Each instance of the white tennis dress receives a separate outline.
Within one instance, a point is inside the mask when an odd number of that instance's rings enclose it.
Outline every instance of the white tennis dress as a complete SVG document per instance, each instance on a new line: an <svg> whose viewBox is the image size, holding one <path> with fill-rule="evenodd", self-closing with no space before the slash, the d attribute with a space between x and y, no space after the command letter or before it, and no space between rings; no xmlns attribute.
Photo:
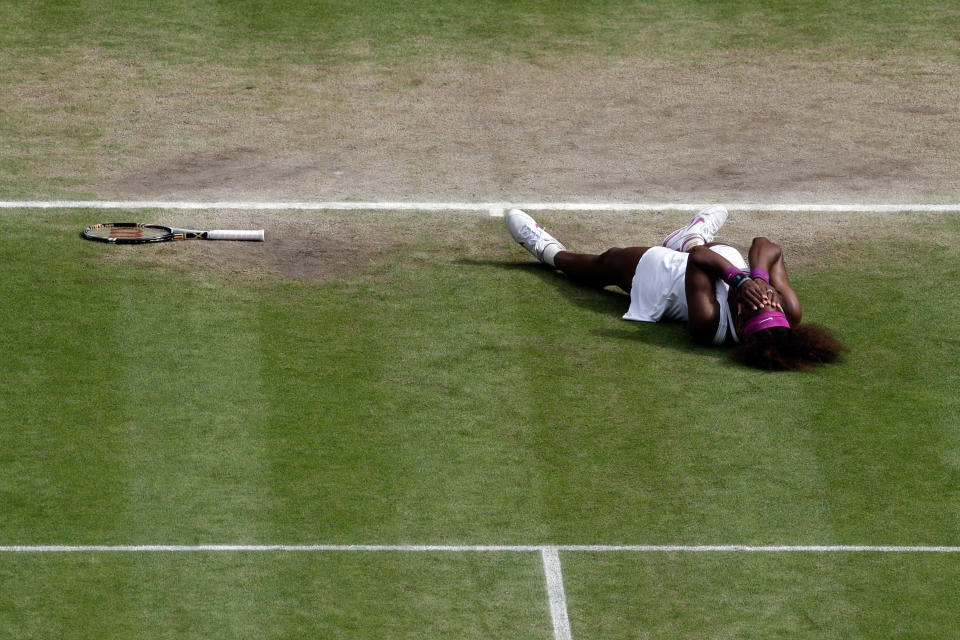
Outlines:
<svg viewBox="0 0 960 640"><path fill-rule="evenodd" d="M630 306L623 318L627 320L647 322L672 321L686 322L689 318L685 289L685 276L689 254L662 247L652 247L645 252L638 264L632 281ZM719 279L715 282L715 296L720 308L720 320L716 334L713 339L713 344L722 345L729 338L738 343L739 339L728 304L729 285ZM723 245L717 245L709 248L736 266L746 270L746 261L736 249Z"/></svg>

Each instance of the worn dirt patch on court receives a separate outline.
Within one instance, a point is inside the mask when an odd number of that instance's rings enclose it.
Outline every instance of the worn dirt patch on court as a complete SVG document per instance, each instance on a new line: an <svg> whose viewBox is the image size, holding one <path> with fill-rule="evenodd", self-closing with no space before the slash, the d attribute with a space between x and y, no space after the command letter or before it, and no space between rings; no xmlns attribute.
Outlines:
<svg viewBox="0 0 960 640"><path fill-rule="evenodd" d="M135 96L120 96L113 108L117 149L131 136L148 153L112 157L96 187L99 197L180 200L289 200L677 202L954 202L960 200L960 66L943 62L881 59L833 64L798 55L773 54L751 59L724 55L708 60L562 58L530 61L498 59L485 63L450 58L401 69L362 64L347 70L286 67L282 78L245 78L228 68L214 67L202 78L165 67ZM386 260L407 260L412 252L435 259L524 260L506 237L501 222L481 214L217 212L165 214L163 222L201 228L232 226L267 227L268 241L262 247L224 243L195 243L122 254L129 260L160 260L177 268L316 279L375 273ZM767 235L785 245L794 267L831 261L830 247L868 233L911 232L898 216L815 214L734 215L722 234L739 248L755 235ZM542 215L573 250L600 251L612 246L653 244L688 218L682 214L569 214Z"/></svg>
<svg viewBox="0 0 960 640"><path fill-rule="evenodd" d="M307 215L224 211L168 212L153 215L159 221L169 226L200 229L265 229L266 242L204 241L185 241L148 245L107 247L104 254L104 259L173 269L198 277L255 279L267 276L319 281L367 275L376 267L378 257L389 252L403 253L403 239L389 215L373 224L355 214L330 213Z"/></svg>
<svg viewBox="0 0 960 640"><path fill-rule="evenodd" d="M157 81L155 103L149 95L119 105L118 123L148 120L151 130L137 130L132 133L158 142L150 155L118 159L96 187L101 197L219 200L477 200L516 201L821 202L945 202L960 199L960 76L956 65L915 60L862 60L854 63L816 62L799 56L718 57L699 61L635 58L633 60L584 59L576 56L546 61L495 60L485 64L454 59L425 63L422 67L395 69L360 65L347 71L294 68L281 81L259 83L246 90L230 69L212 69L209 81L179 78L169 69ZM122 114L123 104L147 110L145 113Z"/></svg>
<svg viewBox="0 0 960 640"><path fill-rule="evenodd" d="M483 214L396 212L368 214L355 212L252 212L208 211L164 213L164 224L202 228L265 228L267 241L263 243L239 242L185 241L157 245L104 247L103 259L173 269L196 278L254 280L273 277L306 281L351 281L385 277L393 264L536 264L532 257L509 238L502 219ZM790 268L839 268L856 253L858 245L876 238L920 239L930 246L942 245L946 251L955 253L953 233L936 229L946 227L946 215L940 214L841 214L733 213L718 238L745 252L754 236L766 235L783 246ZM686 222L690 215L675 212L633 214L627 213L541 212L536 217L572 251L598 253L615 246L651 246L659 244L668 233Z"/></svg>

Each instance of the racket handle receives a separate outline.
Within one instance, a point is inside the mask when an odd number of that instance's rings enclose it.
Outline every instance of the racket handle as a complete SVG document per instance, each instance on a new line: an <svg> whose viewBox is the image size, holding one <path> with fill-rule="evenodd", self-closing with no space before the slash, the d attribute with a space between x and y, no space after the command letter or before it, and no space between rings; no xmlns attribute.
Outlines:
<svg viewBox="0 0 960 640"><path fill-rule="evenodd" d="M209 240L232 240L255 241L265 241L264 230L211 230L207 232L206 237Z"/></svg>

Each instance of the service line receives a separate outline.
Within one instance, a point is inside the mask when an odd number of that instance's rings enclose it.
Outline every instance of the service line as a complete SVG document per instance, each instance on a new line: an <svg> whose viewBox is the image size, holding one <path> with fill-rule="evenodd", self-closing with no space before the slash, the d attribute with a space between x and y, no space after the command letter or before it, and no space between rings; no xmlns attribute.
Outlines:
<svg viewBox="0 0 960 640"><path fill-rule="evenodd" d="M647 553L960 553L960 546L902 545L756 545L734 544L700 545L458 545L405 544L387 545L366 544L354 545L319 544L206 544L180 545L149 544L137 545L0 545L0 553L70 553L149 552L517 552L542 552Z"/></svg>

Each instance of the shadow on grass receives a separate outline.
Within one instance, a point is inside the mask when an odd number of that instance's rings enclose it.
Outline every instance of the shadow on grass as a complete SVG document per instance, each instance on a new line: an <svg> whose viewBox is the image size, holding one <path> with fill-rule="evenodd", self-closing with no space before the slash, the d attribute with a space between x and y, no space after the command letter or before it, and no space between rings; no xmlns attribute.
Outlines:
<svg viewBox="0 0 960 640"><path fill-rule="evenodd" d="M458 259L456 265L491 267L530 274L542 280L545 286L554 287L567 301L580 308L606 316L621 317L629 307L629 296L617 288L603 289L582 285L558 272L536 263L464 259ZM686 353L693 353L708 358L716 364L727 360L727 349L701 346L692 341L683 323L651 323L623 321L622 326L614 328L600 327L593 330L594 335L603 338L636 342L655 347Z"/></svg>

